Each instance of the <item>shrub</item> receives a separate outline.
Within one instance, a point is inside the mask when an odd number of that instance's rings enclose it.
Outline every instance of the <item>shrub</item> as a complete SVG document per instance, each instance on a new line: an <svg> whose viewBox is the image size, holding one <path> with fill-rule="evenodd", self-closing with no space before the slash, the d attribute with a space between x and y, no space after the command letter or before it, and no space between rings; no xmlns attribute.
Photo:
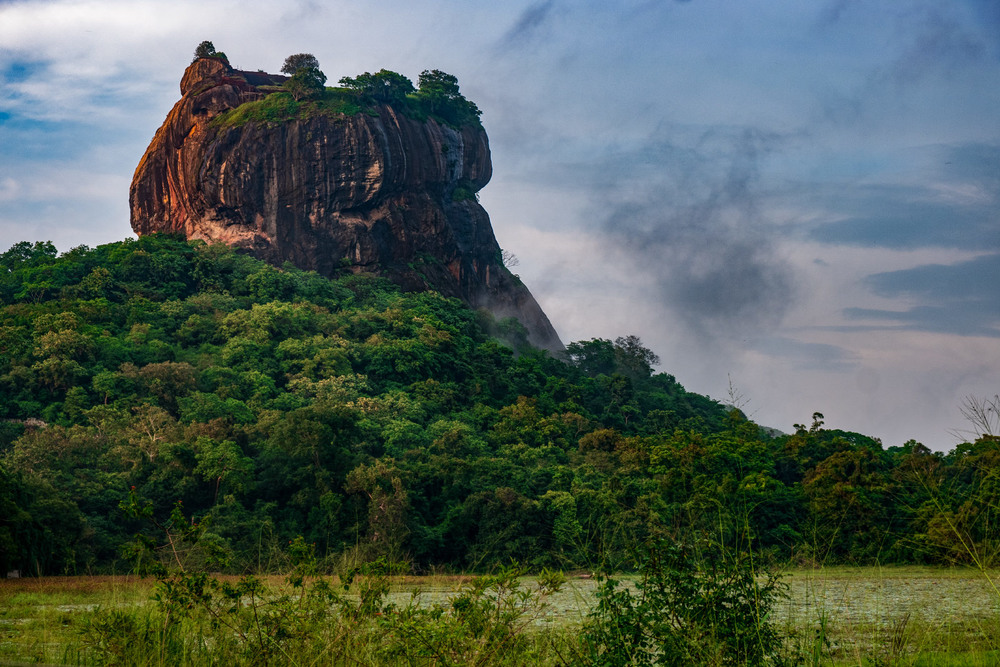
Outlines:
<svg viewBox="0 0 1000 667"><path fill-rule="evenodd" d="M754 560L749 554L728 552L716 544L703 545L700 553L690 546L663 539L645 548L641 555L640 577L634 593L615 579L607 579L598 590L598 605L589 615L582 636L583 649L578 664L609 666L680 665L763 665L778 658L782 639L769 618L773 607L784 595L784 586L773 572L765 572L761 582Z"/></svg>

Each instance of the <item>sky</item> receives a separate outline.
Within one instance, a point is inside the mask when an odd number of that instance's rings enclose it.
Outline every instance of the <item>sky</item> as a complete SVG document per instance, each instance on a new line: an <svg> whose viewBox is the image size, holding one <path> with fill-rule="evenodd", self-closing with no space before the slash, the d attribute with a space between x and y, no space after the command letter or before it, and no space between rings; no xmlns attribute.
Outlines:
<svg viewBox="0 0 1000 667"><path fill-rule="evenodd" d="M938 451L955 447L963 398L1000 393L1000 4L994 0L686 0L485 2L478 0L282 0L0 0L0 251L21 240L50 240L62 251L129 238L128 187L139 158L179 95L178 83L199 42L208 39L239 69L277 71L289 53L313 52L330 81L386 67L415 79L424 68L456 74L464 94L481 108L493 155L494 180L479 194L501 245L520 259L515 270L532 291L565 342L635 334L662 359L658 370L672 374L688 389L728 402L731 392L756 422L788 432L821 411L828 427L866 433L893 447L914 439Z"/></svg>

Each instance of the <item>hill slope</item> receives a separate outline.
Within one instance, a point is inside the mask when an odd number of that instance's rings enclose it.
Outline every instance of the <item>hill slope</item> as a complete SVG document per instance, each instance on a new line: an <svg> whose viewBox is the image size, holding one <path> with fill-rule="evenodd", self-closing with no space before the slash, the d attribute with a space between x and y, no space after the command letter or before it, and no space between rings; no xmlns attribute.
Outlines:
<svg viewBox="0 0 1000 667"><path fill-rule="evenodd" d="M625 436L681 424L718 427L725 415L715 402L687 392L669 376L650 377L648 366L622 375L589 375L528 346L523 328L434 293L404 293L384 279L347 273L336 281L289 267L283 271L225 247L155 235L93 249L78 248L57 258L51 244L19 244L0 257L0 411L5 470L33 489L34 520L12 531L32 536L31 569L50 571L111 564L131 527L122 524L118 504L133 485L163 513L180 499L189 511L213 514L217 535L242 559L303 533L331 554L348 546L411 557L419 563L450 563L467 568L507 557L550 560L552 492L568 493L581 439L589 436L608 450ZM490 508L521 520L494 525L480 514ZM491 331L521 350L519 355L490 336ZM24 550L7 565L29 558ZM390 498L396 509L379 509Z"/></svg>
<svg viewBox="0 0 1000 667"><path fill-rule="evenodd" d="M650 372L651 353L635 338L572 342L567 364L527 345L523 328L432 292L406 293L384 279L348 273L333 280L294 268L278 269L226 247L154 235L57 256L51 244L18 244L0 256L0 567L41 574L129 569L120 550L139 526L127 521L121 506L133 493L164 524L177 503L209 529L203 544L237 571L279 568L289 542L301 534L327 559L403 561L413 568L489 569L513 559L533 567L628 567L636 545L663 533L690 545L708 539L775 557L824 562L996 562L997 472L1000 468L1000 438L986 435L943 456L912 442L888 449L860 434L824 429L821 416L778 439L708 398L687 392L671 376Z"/></svg>

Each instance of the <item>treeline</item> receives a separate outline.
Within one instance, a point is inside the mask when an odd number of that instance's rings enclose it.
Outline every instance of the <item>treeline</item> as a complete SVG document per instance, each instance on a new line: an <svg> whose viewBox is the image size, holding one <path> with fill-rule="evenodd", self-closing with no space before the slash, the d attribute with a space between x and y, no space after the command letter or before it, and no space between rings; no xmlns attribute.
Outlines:
<svg viewBox="0 0 1000 667"><path fill-rule="evenodd" d="M789 436L772 437L745 417L651 370L656 357L634 337L573 343L563 361L529 347L516 320L498 321L435 293L404 293L383 279L347 274L332 280L288 266L278 269L219 245L152 236L58 255L49 243L18 243L0 258L0 569L44 574L128 570L121 548L142 527L126 517L121 505L147 501L161 522L179 505L207 529L199 543L224 556L234 572L282 568L288 544L303 535L330 567L339 560L407 562L415 572L435 568L482 571L513 560L532 568L629 568L638 545L661 536L710 538L780 560L828 562L995 562L1000 544L995 526L1000 495L1000 440L988 435L939 455L912 441L890 449L860 434L823 429L821 414Z"/></svg>

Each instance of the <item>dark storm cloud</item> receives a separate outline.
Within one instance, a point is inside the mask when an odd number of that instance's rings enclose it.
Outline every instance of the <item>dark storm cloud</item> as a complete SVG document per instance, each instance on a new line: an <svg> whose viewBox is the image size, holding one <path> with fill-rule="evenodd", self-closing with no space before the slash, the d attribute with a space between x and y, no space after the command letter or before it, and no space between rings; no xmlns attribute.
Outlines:
<svg viewBox="0 0 1000 667"><path fill-rule="evenodd" d="M1000 337L1000 253L984 256L954 265L927 265L905 270L881 273L868 276L865 281L877 295L892 298L902 297L920 302L907 310L898 311L852 308L845 310L845 316L857 320L888 320L905 329L973 336Z"/></svg>
<svg viewBox="0 0 1000 667"><path fill-rule="evenodd" d="M600 165L600 175L591 188L596 211L601 212L600 229L607 242L618 249L655 290L654 298L669 309L673 317L700 336L732 338L779 324L794 295L791 267L776 254L772 238L758 208L756 188L761 158L771 150L779 138L750 129L732 130L716 129L686 141L681 136L649 143L645 149L613 157Z"/></svg>
<svg viewBox="0 0 1000 667"><path fill-rule="evenodd" d="M930 247L942 247L975 250L987 245L991 247L1000 247L1000 227L993 211L977 210L981 207L966 207L937 203L921 203L918 196L925 193L911 188L889 187L876 187L853 192L852 196L868 197L872 204L865 210L839 221L823 224L814 229L810 235L814 240L825 243L899 249L910 249Z"/></svg>
<svg viewBox="0 0 1000 667"><path fill-rule="evenodd" d="M554 4L554 0L546 0L530 6L523 11L514 24L497 43L497 50L504 51L523 46L531 40L538 27L544 23L549 17Z"/></svg>

